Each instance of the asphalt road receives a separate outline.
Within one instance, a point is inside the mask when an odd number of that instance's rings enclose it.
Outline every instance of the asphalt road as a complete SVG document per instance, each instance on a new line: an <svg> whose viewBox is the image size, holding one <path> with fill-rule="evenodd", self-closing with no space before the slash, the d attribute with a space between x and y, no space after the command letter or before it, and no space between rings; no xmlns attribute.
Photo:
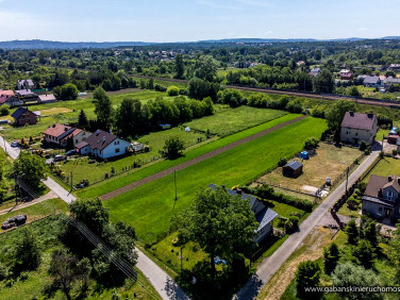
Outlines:
<svg viewBox="0 0 400 300"><path fill-rule="evenodd" d="M266 259L259 265L256 273L234 297L234 299L252 299L256 297L261 289L280 268L290 256L301 244L306 237L318 224L323 217L340 197L344 194L346 182L343 182L312 212L308 218L301 223L298 231L290 236L271 256ZM380 145L374 147L374 150L349 177L349 186L355 183L358 179L376 159L379 155L380 149Z"/></svg>
<svg viewBox="0 0 400 300"><path fill-rule="evenodd" d="M20 151L21 150L17 147L11 147L11 146L1 135L0 137L0 147L2 147L9 156L14 160L18 158Z"/></svg>

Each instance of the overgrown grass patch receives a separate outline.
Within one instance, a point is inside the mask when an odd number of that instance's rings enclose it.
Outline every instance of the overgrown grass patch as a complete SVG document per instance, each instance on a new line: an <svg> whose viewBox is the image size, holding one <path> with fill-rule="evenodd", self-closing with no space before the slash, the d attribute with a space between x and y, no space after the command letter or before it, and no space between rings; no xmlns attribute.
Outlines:
<svg viewBox="0 0 400 300"><path fill-rule="evenodd" d="M206 132L207 130L220 136L226 136L249 128L280 117L288 113L283 111L268 109L259 109L247 106L242 106L237 108L221 110L214 115L195 120L185 124L185 126L189 126L190 128Z"/></svg>

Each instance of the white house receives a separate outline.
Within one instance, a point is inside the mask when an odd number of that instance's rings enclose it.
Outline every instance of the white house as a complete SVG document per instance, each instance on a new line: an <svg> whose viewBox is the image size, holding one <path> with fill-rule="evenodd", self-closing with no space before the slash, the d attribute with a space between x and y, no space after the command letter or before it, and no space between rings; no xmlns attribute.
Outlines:
<svg viewBox="0 0 400 300"><path fill-rule="evenodd" d="M35 85L33 81L30 79L26 79L28 80L18 80L17 83L17 88L18 90L29 89L34 89Z"/></svg>
<svg viewBox="0 0 400 300"><path fill-rule="evenodd" d="M345 143L354 144L359 144L360 141L364 141L369 144L373 144L378 130L378 124L376 116L373 114L365 114L350 112L346 112L341 125L341 141Z"/></svg>
<svg viewBox="0 0 400 300"><path fill-rule="evenodd" d="M126 154L127 149L131 147L130 143L110 133L101 130L97 130L97 131L86 138L86 140L80 143L75 146L79 153L83 155L89 154L93 156L98 158L107 159L119 156Z"/></svg>
<svg viewBox="0 0 400 300"><path fill-rule="evenodd" d="M271 234L273 229L272 222L277 216L278 218L278 213L277 213L258 200L254 197L246 194L239 190L238 191L234 190L226 189L227 193L233 196L240 195L242 199L248 201L251 208L259 225L259 226L255 231L255 236L254 241L259 244L264 238ZM208 188L216 189L218 185L210 184Z"/></svg>

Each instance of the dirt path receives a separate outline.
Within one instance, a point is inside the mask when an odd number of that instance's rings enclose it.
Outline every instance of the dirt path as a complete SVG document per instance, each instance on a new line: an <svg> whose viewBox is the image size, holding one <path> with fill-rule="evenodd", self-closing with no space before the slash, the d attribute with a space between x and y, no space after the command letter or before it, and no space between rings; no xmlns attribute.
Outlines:
<svg viewBox="0 0 400 300"><path fill-rule="evenodd" d="M125 186L108 193L101 196L100 195L100 199L104 201L118 196L138 187L167 176L173 173L173 172L181 170L213 157L236 147L243 144L263 136L274 131L285 127L289 125L297 122L307 117L306 116L302 116L283 123L269 129L263 131L230 144L183 163L162 171Z"/></svg>
<svg viewBox="0 0 400 300"><path fill-rule="evenodd" d="M50 199L58 198L57 194L55 192L51 191L45 195L30 202L24 203L19 204L0 211L0 215L2 215L6 214L10 212L16 211L36 204Z"/></svg>
<svg viewBox="0 0 400 300"><path fill-rule="evenodd" d="M331 238L335 232L328 229L320 227L314 229L309 236L300 247L301 251L301 254L292 258L287 261L279 272L275 274L264 288L263 291L258 298L267 300L280 299L284 292L295 276L298 265L302 262L308 260L317 260L322 256L323 248L331 242Z"/></svg>

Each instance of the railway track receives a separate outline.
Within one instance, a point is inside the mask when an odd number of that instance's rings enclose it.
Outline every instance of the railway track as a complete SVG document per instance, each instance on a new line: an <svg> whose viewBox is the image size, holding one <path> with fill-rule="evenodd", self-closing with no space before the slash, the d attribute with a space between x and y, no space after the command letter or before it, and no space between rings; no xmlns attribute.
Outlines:
<svg viewBox="0 0 400 300"><path fill-rule="evenodd" d="M346 97L340 96L319 94L303 92L290 91L284 90L280 90L269 88L263 88L243 86L233 85L224 85L225 88L245 91L256 92L285 95L300 97L305 97L314 99L334 101L341 100L353 101L359 104L371 105L383 107L394 108L400 109L400 103L390 102L387 100L370 99L354 97ZM133 77L141 78L146 79L152 79L156 80L188 84L188 80L183 80L167 78L153 77L138 75L134 75Z"/></svg>

